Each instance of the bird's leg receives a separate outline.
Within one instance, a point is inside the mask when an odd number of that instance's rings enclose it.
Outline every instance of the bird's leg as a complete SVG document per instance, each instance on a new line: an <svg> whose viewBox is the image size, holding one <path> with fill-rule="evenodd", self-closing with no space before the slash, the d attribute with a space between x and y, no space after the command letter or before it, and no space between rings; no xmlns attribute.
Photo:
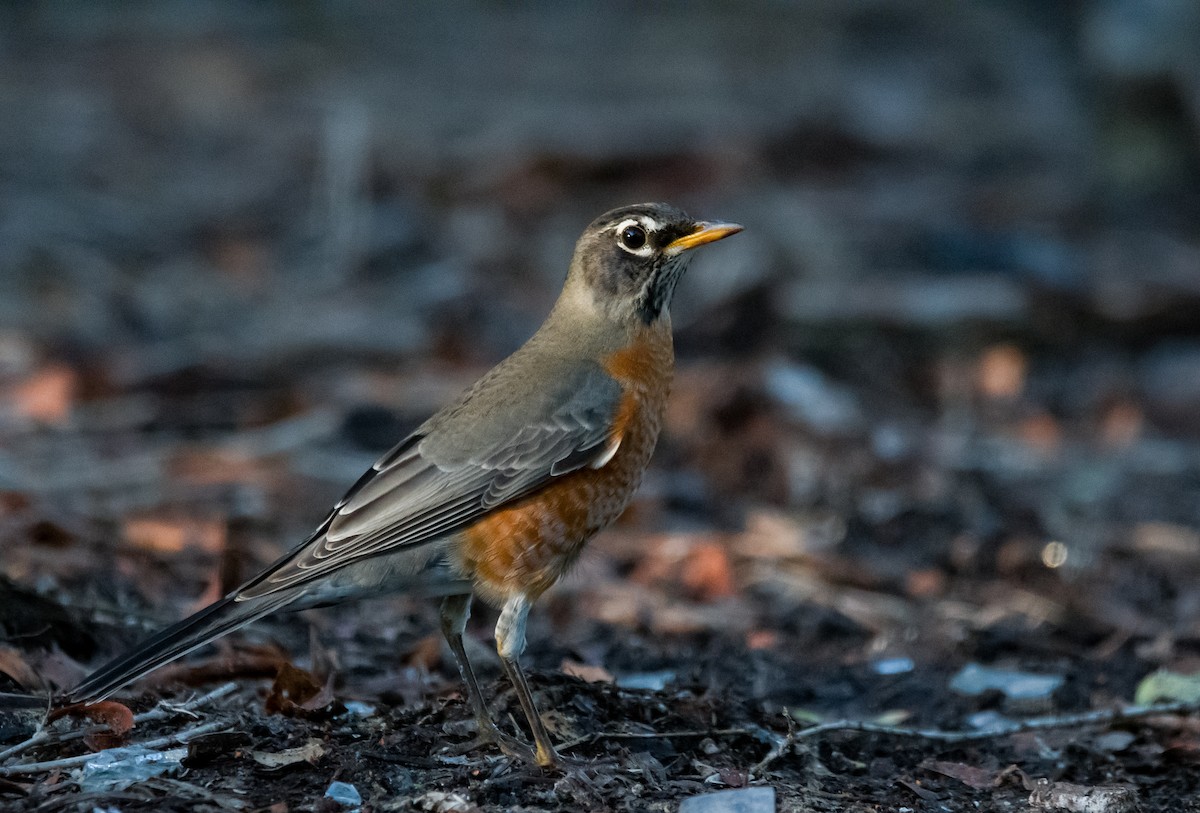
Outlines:
<svg viewBox="0 0 1200 813"><path fill-rule="evenodd" d="M466 685L468 693L468 698L479 724L481 735L485 729L495 729L482 696L478 682L466 653L463 641L463 635L470 616L471 594L450 595L444 599L440 610L441 630L456 660L461 677Z"/></svg>
<svg viewBox="0 0 1200 813"><path fill-rule="evenodd" d="M468 697L476 718L478 730L477 742L469 743L465 750L471 750L478 744L495 744L507 755L526 761L532 761L534 755L526 745L502 733L495 724L488 710L476 677L465 650L463 636L470 614L471 594L450 595L443 600L440 613L441 630L456 660L460 674L467 688Z"/></svg>
<svg viewBox="0 0 1200 813"><path fill-rule="evenodd" d="M527 680L519 662L519 658L526 645L526 623L531 604L525 596L517 595L507 600L502 609L495 630L497 649L506 672L517 694L536 743L536 762L545 767L552 767L563 761L553 745L536 708Z"/></svg>

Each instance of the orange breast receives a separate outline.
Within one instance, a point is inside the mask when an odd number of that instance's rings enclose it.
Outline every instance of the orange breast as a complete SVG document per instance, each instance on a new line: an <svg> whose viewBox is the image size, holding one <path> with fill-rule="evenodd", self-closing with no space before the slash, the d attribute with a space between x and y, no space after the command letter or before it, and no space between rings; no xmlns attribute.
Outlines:
<svg viewBox="0 0 1200 813"><path fill-rule="evenodd" d="M610 436L621 441L612 459L598 469L584 468L560 477L541 490L492 513L463 532L458 549L462 573L474 579L477 592L486 599L499 602L516 593L524 593L532 600L551 586L575 560L590 537L619 517L639 484L658 437L671 380L673 353L669 324L646 327L630 346L601 360L606 370L623 385L623 394Z"/></svg>

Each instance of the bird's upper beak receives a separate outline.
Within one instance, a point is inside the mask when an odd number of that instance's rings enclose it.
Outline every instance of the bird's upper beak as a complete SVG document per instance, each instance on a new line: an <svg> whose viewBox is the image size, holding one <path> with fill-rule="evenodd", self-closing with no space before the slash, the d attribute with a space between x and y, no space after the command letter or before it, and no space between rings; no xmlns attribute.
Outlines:
<svg viewBox="0 0 1200 813"><path fill-rule="evenodd" d="M665 252L669 254L677 254L696 247L722 239L743 230L742 226L736 224L719 222L697 222L692 232L674 240L665 247Z"/></svg>

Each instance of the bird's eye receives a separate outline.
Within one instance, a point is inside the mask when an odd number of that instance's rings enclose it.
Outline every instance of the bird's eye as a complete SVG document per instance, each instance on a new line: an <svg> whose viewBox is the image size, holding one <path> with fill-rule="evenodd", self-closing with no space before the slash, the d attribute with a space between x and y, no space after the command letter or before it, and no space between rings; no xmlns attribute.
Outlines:
<svg viewBox="0 0 1200 813"><path fill-rule="evenodd" d="M622 229L620 235L620 240L623 246L630 250L635 251L645 246L647 241L647 233L645 229L640 226L634 225L629 225Z"/></svg>

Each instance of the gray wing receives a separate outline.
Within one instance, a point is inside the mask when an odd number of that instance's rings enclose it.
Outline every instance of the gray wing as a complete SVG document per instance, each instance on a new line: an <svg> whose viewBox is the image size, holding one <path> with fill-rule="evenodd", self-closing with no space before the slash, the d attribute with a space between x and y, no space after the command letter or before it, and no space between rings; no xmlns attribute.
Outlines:
<svg viewBox="0 0 1200 813"><path fill-rule="evenodd" d="M501 366L467 393L459 403L437 415L381 458L344 496L312 537L236 593L244 601L317 579L352 562L432 542L464 528L497 507L533 491L558 476L589 465L602 465L612 453L609 434L621 397L621 386L596 363L538 381L539 388Z"/></svg>

